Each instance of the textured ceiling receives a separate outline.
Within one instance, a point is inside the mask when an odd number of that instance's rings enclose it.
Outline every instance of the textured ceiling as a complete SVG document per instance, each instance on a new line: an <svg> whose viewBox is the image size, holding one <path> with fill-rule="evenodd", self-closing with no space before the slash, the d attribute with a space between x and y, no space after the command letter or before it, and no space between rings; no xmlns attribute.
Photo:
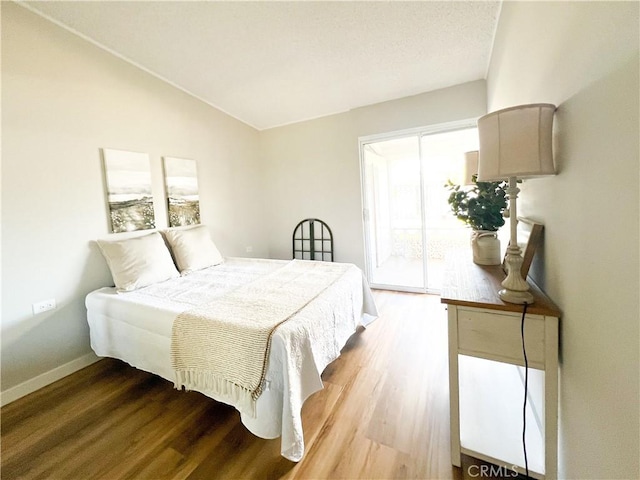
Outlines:
<svg viewBox="0 0 640 480"><path fill-rule="evenodd" d="M340 112L362 106L485 78L500 7L500 1L338 2L205 2L125 2L103 1L79 2L29 2L20 4L64 26L206 102L259 129L264 129Z"/></svg>

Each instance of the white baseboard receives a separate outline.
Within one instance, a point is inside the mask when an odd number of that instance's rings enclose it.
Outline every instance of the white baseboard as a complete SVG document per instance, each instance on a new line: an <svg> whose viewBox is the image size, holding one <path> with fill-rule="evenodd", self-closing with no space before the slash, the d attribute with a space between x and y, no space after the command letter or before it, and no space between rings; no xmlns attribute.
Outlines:
<svg viewBox="0 0 640 480"><path fill-rule="evenodd" d="M35 377L5 391L0 392L0 406L4 406L14 401L46 386L100 360L101 359L92 352Z"/></svg>

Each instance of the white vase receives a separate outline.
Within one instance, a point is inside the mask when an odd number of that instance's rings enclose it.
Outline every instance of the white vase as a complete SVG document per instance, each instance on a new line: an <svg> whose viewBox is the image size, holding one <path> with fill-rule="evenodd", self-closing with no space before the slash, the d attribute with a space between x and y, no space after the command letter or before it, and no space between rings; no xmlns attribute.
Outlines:
<svg viewBox="0 0 640 480"><path fill-rule="evenodd" d="M497 232L477 230L473 230L471 237L471 243L474 263L481 265L500 265L502 262L500 251L500 242L497 236Z"/></svg>

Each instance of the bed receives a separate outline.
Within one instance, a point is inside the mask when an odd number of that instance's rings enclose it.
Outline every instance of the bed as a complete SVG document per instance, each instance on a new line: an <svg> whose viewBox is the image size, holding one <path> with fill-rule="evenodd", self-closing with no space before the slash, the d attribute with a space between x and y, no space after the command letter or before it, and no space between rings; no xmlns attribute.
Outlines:
<svg viewBox="0 0 640 480"><path fill-rule="evenodd" d="M281 455L292 461L300 461L304 454L304 447L301 412L304 401L323 387L320 375L327 365L337 358L346 342L360 324L365 326L376 318L377 312L368 284L357 267L346 264L327 264L329 269L341 268L334 281L318 290L312 298L274 328L271 334L260 391L251 409L231 396L194 385L188 387L239 409L242 423L256 436L267 439L281 437ZM86 298L91 347L98 356L117 358L137 368L156 374L177 385L174 353L176 340L172 336L178 320L204 305L213 305L235 292L258 285L270 283L273 276L292 269L301 273L306 268L317 268L322 262L229 258L208 267L190 270L181 276L172 273L163 281L147 281L130 288L106 287L90 293ZM116 279L117 271L105 253L108 262Z"/></svg>

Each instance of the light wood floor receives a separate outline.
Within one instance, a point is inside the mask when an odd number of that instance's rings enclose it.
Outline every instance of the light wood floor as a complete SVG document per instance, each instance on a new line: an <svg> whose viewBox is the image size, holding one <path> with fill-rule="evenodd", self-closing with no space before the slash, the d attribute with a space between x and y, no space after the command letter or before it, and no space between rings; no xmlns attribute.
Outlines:
<svg viewBox="0 0 640 480"><path fill-rule="evenodd" d="M235 409L193 392L178 392L168 381L107 358L1 409L1 479L28 478L67 479L155 479L274 478L307 479L338 478L393 478L458 479L478 477L477 461L464 456L462 469L450 466L446 314L437 296L375 291L375 297L381 315L372 325L353 334L340 357L323 372L325 389L309 398L303 408L306 455L297 465L279 456L280 439L266 440L255 437L242 425Z"/></svg>

